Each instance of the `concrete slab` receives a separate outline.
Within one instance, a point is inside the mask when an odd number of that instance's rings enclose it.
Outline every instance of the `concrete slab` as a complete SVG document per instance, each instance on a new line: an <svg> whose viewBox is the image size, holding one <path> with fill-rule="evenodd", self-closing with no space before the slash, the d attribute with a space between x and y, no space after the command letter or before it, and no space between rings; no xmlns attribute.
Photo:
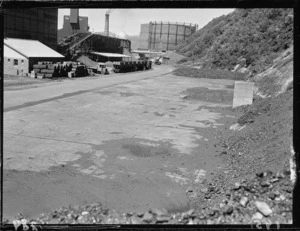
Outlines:
<svg viewBox="0 0 300 231"><path fill-rule="evenodd" d="M239 106L252 104L253 100L253 97L254 83L250 82L240 81L235 81L234 89L233 108Z"/></svg>
<svg viewBox="0 0 300 231"><path fill-rule="evenodd" d="M212 103L182 100L181 92L191 87L225 88L230 82L205 81L168 75L157 77L158 71L153 75L148 74L147 79L138 79L138 76L129 76L113 80L107 79L110 84L101 82L98 78L87 83L80 81L58 85L56 89L69 93L68 97L61 97L61 92L53 91L55 86L42 86L27 96L27 90L10 92L10 97L5 97L7 110L4 114L4 185L4 217L12 217L19 212L26 212L33 215L70 204L90 203L99 201L111 208L123 211L130 211L162 205L171 210L184 210L190 205L181 183L184 178L197 183L222 163L210 150L207 144L201 146L202 138L208 139L205 129L223 125L217 122L223 115L201 107ZM178 172L178 166L184 166L187 170Z"/></svg>

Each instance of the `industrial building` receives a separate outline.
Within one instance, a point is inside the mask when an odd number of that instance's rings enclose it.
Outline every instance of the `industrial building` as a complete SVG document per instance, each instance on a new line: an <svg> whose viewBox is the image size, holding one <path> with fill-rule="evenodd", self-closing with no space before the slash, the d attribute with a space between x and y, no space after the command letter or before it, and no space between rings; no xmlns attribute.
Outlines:
<svg viewBox="0 0 300 231"><path fill-rule="evenodd" d="M71 15L65 15L64 18L63 24L63 28L59 29L57 35L57 41L60 41L63 37L71 35L77 33L87 32L89 31L88 18L89 17L79 16L79 9L71 9L70 14Z"/></svg>
<svg viewBox="0 0 300 231"><path fill-rule="evenodd" d="M3 58L4 74L11 75L20 75L25 76L29 74L32 69L33 65L38 63L38 61L50 61L55 62L62 61L65 57L42 43L36 40L19 39L11 38L4 38L4 53Z"/></svg>
<svg viewBox="0 0 300 231"><path fill-rule="evenodd" d="M174 50L177 44L184 40L193 34L198 29L198 25L187 24L183 23L159 22L154 21L147 24L141 24L140 38L139 43L139 48L149 50Z"/></svg>
<svg viewBox="0 0 300 231"><path fill-rule="evenodd" d="M29 39L33 40L37 40L52 48L56 50L57 46L57 23L58 9L52 8L44 8L46 9L38 8L28 8L24 9L4 9L4 37L11 38Z"/></svg>
<svg viewBox="0 0 300 231"><path fill-rule="evenodd" d="M126 39L122 39L110 36L109 25L109 14L108 11L105 15L105 26L104 24L105 31L97 33L98 32L92 33L87 31L85 32L81 32L73 30L71 35L60 40L58 46L58 50L62 55L63 53L66 57L70 57L77 54L88 54L91 52L98 52L115 53L129 55L131 48L131 44L130 40ZM74 21L78 15L74 13L72 8L71 15L75 15L72 20ZM77 28L76 27L73 23L73 28ZM70 22L71 24L71 17Z"/></svg>

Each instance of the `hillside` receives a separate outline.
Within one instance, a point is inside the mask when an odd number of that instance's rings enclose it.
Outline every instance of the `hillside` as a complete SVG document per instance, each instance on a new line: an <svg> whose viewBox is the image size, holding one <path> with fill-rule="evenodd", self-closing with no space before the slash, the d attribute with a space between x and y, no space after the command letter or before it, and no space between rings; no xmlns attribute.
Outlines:
<svg viewBox="0 0 300 231"><path fill-rule="evenodd" d="M273 62L282 52L291 47L293 39L293 13L292 9L238 9L227 15L216 18L203 27L182 43L177 46L176 50L178 53L187 57L181 61L181 63L190 64L193 62L198 66L208 68L231 70L247 73L249 76L253 76L266 70L273 65Z"/></svg>

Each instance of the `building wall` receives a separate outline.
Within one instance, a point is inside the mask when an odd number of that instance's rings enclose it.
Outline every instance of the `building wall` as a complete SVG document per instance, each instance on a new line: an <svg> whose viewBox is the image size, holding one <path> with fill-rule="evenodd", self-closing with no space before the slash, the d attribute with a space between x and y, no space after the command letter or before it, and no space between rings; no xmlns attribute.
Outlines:
<svg viewBox="0 0 300 231"><path fill-rule="evenodd" d="M197 29L197 25L187 24L166 23L162 22L151 22L148 24L141 24L140 43L140 48L144 49L157 50L174 50L177 44L184 40L194 33Z"/></svg>
<svg viewBox="0 0 300 231"><path fill-rule="evenodd" d="M131 43L129 40L116 38L106 36L102 35L94 34L86 40L80 45L87 48L88 46L88 50L93 51L102 52L115 53L128 54L131 48Z"/></svg>
<svg viewBox="0 0 300 231"><path fill-rule="evenodd" d="M146 50L150 48L148 48L149 38L149 24L141 24L141 29L140 33L139 46L140 49L146 49Z"/></svg>
<svg viewBox="0 0 300 231"><path fill-rule="evenodd" d="M45 9L4 9L4 37L17 38L38 40L48 46L55 50L57 46L57 23L58 9L49 8Z"/></svg>
<svg viewBox="0 0 300 231"><path fill-rule="evenodd" d="M69 16L64 16L63 28L58 30L58 32L57 41L58 41L64 37L70 35L71 35L78 32L88 32L89 30L88 21L88 17L83 17L79 16L79 28L78 28L74 30L72 27L71 22L70 23L71 17Z"/></svg>
<svg viewBox="0 0 300 231"><path fill-rule="evenodd" d="M18 58L8 57L4 57L3 61L4 67L4 74L11 75L17 75L28 74L29 72L29 64L28 59L24 57L24 59ZM14 60L16 60L18 61L18 65L15 65Z"/></svg>

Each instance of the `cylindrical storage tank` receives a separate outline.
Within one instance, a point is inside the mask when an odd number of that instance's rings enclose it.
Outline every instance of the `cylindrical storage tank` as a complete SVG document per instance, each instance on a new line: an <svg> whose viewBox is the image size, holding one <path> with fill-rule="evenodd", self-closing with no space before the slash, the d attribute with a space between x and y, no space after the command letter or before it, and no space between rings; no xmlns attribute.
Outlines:
<svg viewBox="0 0 300 231"><path fill-rule="evenodd" d="M174 50L175 46L193 34L197 29L197 25L188 24L184 23L160 22L150 22L148 28L148 49L155 50ZM146 27L144 26L143 35L145 38L145 31Z"/></svg>

